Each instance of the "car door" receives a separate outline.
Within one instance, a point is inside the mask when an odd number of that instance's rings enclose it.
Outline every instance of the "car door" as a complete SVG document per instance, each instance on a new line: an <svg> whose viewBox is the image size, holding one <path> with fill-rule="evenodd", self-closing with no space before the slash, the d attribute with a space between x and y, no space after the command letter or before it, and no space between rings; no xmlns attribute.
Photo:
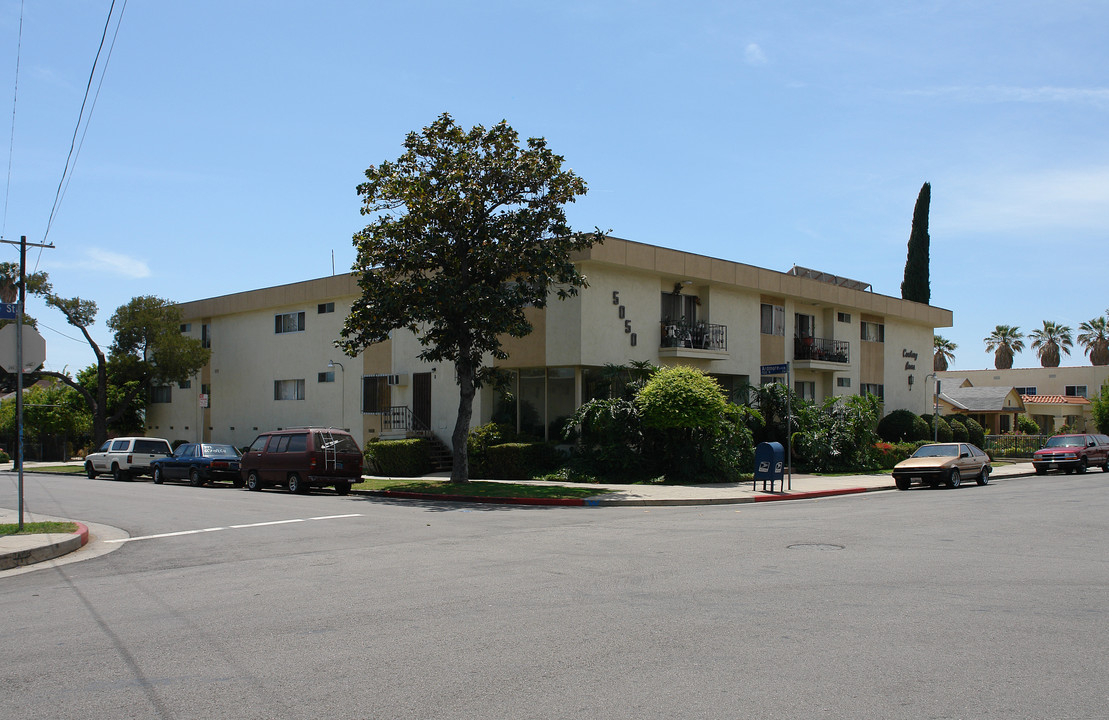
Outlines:
<svg viewBox="0 0 1109 720"><path fill-rule="evenodd" d="M975 455L967 444L961 443L959 446L959 457L957 465L961 476L965 478L975 476L980 472L981 468L980 460Z"/></svg>
<svg viewBox="0 0 1109 720"><path fill-rule="evenodd" d="M190 464L196 453L197 444L186 444L179 447L172 457L168 462L168 477L175 478L182 478L187 477Z"/></svg>

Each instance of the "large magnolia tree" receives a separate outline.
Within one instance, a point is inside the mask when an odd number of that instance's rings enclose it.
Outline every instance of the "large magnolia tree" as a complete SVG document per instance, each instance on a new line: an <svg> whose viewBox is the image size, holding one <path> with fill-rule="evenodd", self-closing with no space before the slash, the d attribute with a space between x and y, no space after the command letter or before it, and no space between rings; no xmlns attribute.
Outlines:
<svg viewBox="0 0 1109 720"><path fill-rule="evenodd" d="M460 396L453 436L452 482L468 482L467 439L476 390L489 375L481 370L484 356L503 359L502 336L523 337L533 331L523 312L527 306L544 307L552 293L561 299L575 294L587 283L570 259L571 254L603 239L598 235L573 232L567 223L563 206L586 192L586 183L571 171L562 169L563 158L551 152L543 138L529 138L522 147L516 132L503 121L488 129L478 125L466 131L445 113L429 126L408 134L400 158L369 167L357 190L362 199L361 213L374 219L354 236L361 293L346 320L338 346L352 357L373 343L384 342L395 328L413 332L424 348L418 358L430 362L453 361Z"/></svg>

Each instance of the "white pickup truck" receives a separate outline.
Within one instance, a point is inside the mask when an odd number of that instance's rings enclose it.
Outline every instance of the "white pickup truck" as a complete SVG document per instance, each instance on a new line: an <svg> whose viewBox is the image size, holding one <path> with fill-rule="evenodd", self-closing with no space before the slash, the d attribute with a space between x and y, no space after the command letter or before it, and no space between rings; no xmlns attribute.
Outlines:
<svg viewBox="0 0 1109 720"><path fill-rule="evenodd" d="M151 473L150 462L156 458L172 455L172 448L167 440L160 438L136 437L121 437L106 441L97 452L89 454L85 459L85 471L90 480L100 474L109 473L117 480L127 480L136 475L147 475Z"/></svg>

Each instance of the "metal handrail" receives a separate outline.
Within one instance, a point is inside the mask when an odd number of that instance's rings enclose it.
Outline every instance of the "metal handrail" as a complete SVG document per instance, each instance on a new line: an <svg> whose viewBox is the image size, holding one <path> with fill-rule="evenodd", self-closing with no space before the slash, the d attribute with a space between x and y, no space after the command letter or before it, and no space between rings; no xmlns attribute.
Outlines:
<svg viewBox="0 0 1109 720"><path fill-rule="evenodd" d="M722 351L727 351L727 326L718 324L698 323L691 325L683 323L663 323L661 327L661 334L660 347L676 347Z"/></svg>

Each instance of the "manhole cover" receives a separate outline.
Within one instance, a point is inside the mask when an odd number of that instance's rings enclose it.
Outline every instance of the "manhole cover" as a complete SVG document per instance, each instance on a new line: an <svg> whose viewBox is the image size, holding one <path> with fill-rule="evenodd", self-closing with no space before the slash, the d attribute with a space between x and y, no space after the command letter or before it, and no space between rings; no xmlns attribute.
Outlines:
<svg viewBox="0 0 1109 720"><path fill-rule="evenodd" d="M787 549L813 550L822 551L841 550L845 549L845 546L836 544L822 543L798 543L787 546Z"/></svg>

